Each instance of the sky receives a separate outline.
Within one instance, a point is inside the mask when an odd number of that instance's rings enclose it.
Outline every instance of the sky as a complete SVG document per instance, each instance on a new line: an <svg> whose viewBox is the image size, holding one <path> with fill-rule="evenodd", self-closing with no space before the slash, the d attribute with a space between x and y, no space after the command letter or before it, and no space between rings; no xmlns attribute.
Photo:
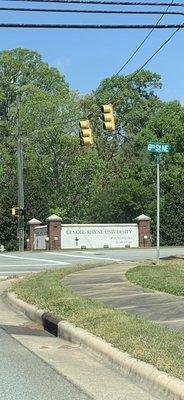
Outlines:
<svg viewBox="0 0 184 400"><path fill-rule="evenodd" d="M72 90L77 90L84 94L96 89L100 81L117 73L148 33L148 30L124 30L60 29L34 29L0 28L0 51L20 47L38 51L42 56L44 61L57 68L64 75ZM180 30L174 37L145 68L161 75L163 86L158 92L159 97L166 101L178 100L184 105L184 54L183 50L184 36L184 28ZM43 13L39 12L33 13L0 11L0 23L51 23L104 24L155 24L160 16L134 15L112 15L101 14L97 15ZM163 30L155 30L138 53L121 73L125 75L133 72L143 64L172 33L174 29L165 29ZM39 3L0 0L0 7L55 8L70 9L123 10L150 10L150 7L114 6L67 4ZM184 23L184 16L175 16L165 15L160 23ZM184 7L170 7L169 11L179 11L184 13ZM166 11L166 6L151 7L152 10ZM165 1L157 0L160 4Z"/></svg>

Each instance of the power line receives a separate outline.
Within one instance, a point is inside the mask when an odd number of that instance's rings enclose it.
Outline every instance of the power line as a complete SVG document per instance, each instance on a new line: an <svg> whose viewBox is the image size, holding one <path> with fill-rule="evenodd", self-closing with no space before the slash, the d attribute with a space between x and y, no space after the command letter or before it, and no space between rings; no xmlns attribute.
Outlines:
<svg viewBox="0 0 184 400"><path fill-rule="evenodd" d="M166 10L164 12L163 11L161 16L158 20L155 25L145 37L138 47L135 50L132 54L123 65L118 71L116 74L117 75L125 68L138 52L142 47L151 35L155 29L156 27L160 22L163 19L164 15L169 14L168 10L174 2L174 0L172 0L169 6L167 6Z"/></svg>
<svg viewBox="0 0 184 400"><path fill-rule="evenodd" d="M160 47L149 57L139 69L135 71L135 72L125 83L119 90L117 90L115 95L121 91L125 87L136 77L153 58L166 46L181 28L179 26L169 37L168 39L164 41ZM111 101L113 101L112 99Z"/></svg>
<svg viewBox="0 0 184 400"><path fill-rule="evenodd" d="M15 1L16 2L30 2L49 3L54 3L73 4L94 4L111 5L115 5L134 6L148 6L153 7L151 6L156 6L160 7L165 6L184 7L184 3L174 3L170 5L170 3L166 2L163 3L157 2L152 3L148 2L133 2L127 1L125 2L121 1L121 2L106 0L58 0L11 0L11 2ZM4 2L10 0L0 0Z"/></svg>
<svg viewBox="0 0 184 400"><path fill-rule="evenodd" d="M57 9L37 8L30 8L4 7L0 7L0 11L4 11L29 12L40 12L69 13L74 13L105 14L119 14L146 15L158 15L162 14L162 16L165 15L179 15L184 16L184 12L174 11L169 11L171 12L165 11L163 14L163 11L141 11L135 10L137 11L127 10L95 10L67 9ZM158 22L162 19L160 18Z"/></svg>
<svg viewBox="0 0 184 400"><path fill-rule="evenodd" d="M141 24L142 25L120 24L115 25L107 24L106 25L100 24L34 24L8 23L0 23L0 28L33 28L60 29L150 29L156 26L152 24L145 25ZM155 29L171 29L175 28L179 29L184 28L184 24L169 24L163 25L157 25Z"/></svg>
<svg viewBox="0 0 184 400"><path fill-rule="evenodd" d="M74 28L81 29L151 29L166 29L177 28L170 36L146 61L125 83L121 88L116 94L124 88L127 84L131 82L134 77L156 56L174 36L180 29L184 28L184 24L156 25L85 25L71 24L73 25L65 24L53 24L55 25L47 24L0 24L0 28L57 28L76 29ZM14 1L40 2L55 3L62 3L69 4L73 3L78 4L95 4L118 5L131 5L163 6L175 6L184 7L184 4L180 3L157 3L135 2L126 2L104 1L93 1L89 0L85 1L77 0L11 0ZM8 1L4 0L2 1Z"/></svg>
<svg viewBox="0 0 184 400"><path fill-rule="evenodd" d="M169 37L166 41L164 41L160 47L153 53L151 57L148 58L150 59L147 59L145 63L134 73L128 81L126 81L125 85L123 87L125 86L146 66L165 46L176 34L181 28L182 27L184 27L184 23L183 25L177 28Z"/></svg>
<svg viewBox="0 0 184 400"><path fill-rule="evenodd" d="M116 91L115 96L125 88L144 68L162 49L166 46L181 28L182 27L184 27L184 23L182 26L178 27L177 28L169 37L168 39L164 41L156 51L149 57L139 69L134 72L131 76L124 84L120 89ZM113 99L111 99L107 101L113 102ZM94 114L94 113L89 115L91 118ZM115 74L114 76L116 76Z"/></svg>

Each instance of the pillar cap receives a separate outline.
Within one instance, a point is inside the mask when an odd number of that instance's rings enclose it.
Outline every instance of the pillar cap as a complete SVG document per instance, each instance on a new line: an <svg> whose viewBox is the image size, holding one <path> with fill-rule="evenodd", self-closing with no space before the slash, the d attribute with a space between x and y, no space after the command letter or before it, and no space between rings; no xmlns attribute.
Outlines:
<svg viewBox="0 0 184 400"><path fill-rule="evenodd" d="M32 225L37 225L41 224L41 221L40 221L35 218L32 219L27 222L27 224Z"/></svg>
<svg viewBox="0 0 184 400"><path fill-rule="evenodd" d="M62 219L62 218L54 214L51 215L51 216L47 218L47 221L60 221L61 223Z"/></svg>
<svg viewBox="0 0 184 400"><path fill-rule="evenodd" d="M135 218L135 220L139 222L140 221L150 221L151 219L151 218L143 214L141 214L141 215Z"/></svg>

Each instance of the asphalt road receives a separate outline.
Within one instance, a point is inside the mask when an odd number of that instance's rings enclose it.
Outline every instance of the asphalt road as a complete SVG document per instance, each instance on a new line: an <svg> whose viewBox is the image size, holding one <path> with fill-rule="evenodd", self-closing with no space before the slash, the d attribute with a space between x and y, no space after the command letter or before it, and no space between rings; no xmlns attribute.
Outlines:
<svg viewBox="0 0 184 400"><path fill-rule="evenodd" d="M2 329L0 327L0 346L1 350L0 355L0 374L1 378L0 393L0 398L4 400L18 400L22 399L47 400L55 399L56 400L90 400L92 396L88 396L78 388L73 385L66 379L62 376L58 374L48 365L42 361L19 343Z"/></svg>
<svg viewBox="0 0 184 400"><path fill-rule="evenodd" d="M6 252L0 253L0 279L4 279L13 276L20 276L32 272L36 272L45 269L68 267L79 264L84 264L104 262L139 262L145 260L155 260L156 256L156 248L150 248L148 249L116 249L85 251L53 251L17 252ZM177 257L184 256L184 247L165 247L160 250L161 257Z"/></svg>

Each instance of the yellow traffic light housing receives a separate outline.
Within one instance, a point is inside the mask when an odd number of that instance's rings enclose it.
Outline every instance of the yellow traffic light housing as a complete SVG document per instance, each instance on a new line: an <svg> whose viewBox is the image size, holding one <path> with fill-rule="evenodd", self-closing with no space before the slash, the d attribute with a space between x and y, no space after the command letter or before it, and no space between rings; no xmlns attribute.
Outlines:
<svg viewBox="0 0 184 400"><path fill-rule="evenodd" d="M13 207L12 209L11 207L11 212L12 216L18 217L23 216L26 214L26 209L22 207Z"/></svg>
<svg viewBox="0 0 184 400"><path fill-rule="evenodd" d="M80 144L85 146L94 144L93 143L93 139L92 130L91 131L89 120L81 120L79 124L81 130L79 134L80 140Z"/></svg>
<svg viewBox="0 0 184 400"><path fill-rule="evenodd" d="M111 104L106 104L101 107L102 115L103 113L102 118L104 122L103 123L103 127L105 130L114 131L115 129L115 122L113 114L113 109Z"/></svg>
<svg viewBox="0 0 184 400"><path fill-rule="evenodd" d="M11 210L12 216L17 216L15 217L19 216L19 208L17 207L13 207Z"/></svg>

